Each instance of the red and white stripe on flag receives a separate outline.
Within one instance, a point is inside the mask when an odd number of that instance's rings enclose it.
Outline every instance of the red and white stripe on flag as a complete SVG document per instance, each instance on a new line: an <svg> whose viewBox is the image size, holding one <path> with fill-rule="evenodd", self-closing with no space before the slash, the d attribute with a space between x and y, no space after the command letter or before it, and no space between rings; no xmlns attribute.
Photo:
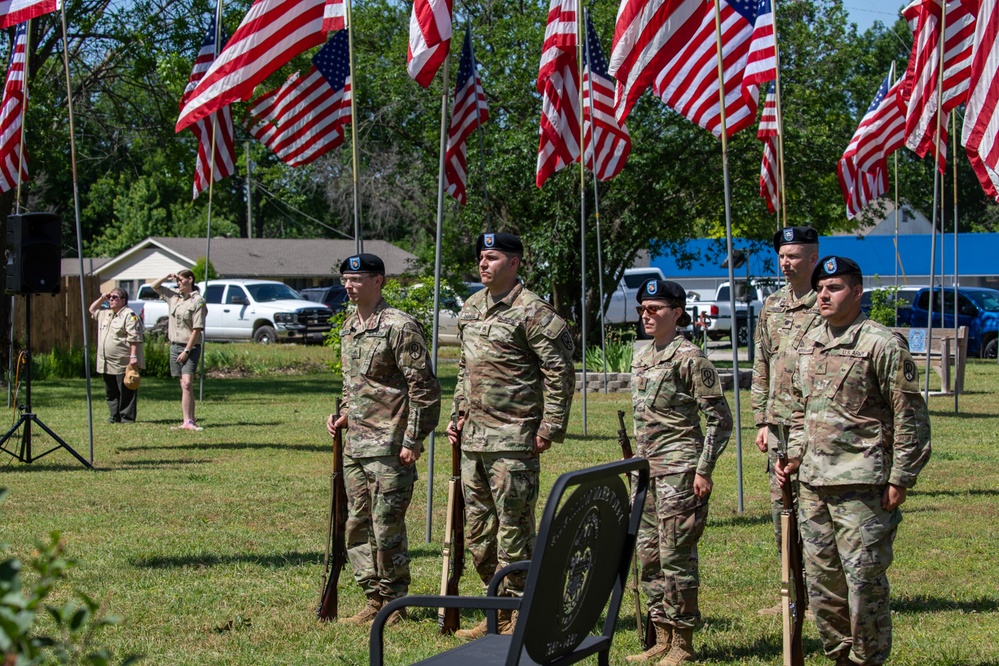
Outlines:
<svg viewBox="0 0 999 666"><path fill-rule="evenodd" d="M913 30L913 45L904 79L903 94L907 102L906 137L905 144L920 157L936 154L936 130L938 122L940 63L939 53L941 14L943 10L939 0L915 0L902 11ZM943 171L946 155L947 125L949 112L967 100L971 57L971 47L974 34L974 16L957 0L950 0L946 5L946 25L944 41L943 102L943 115L939 120L941 131L941 153L938 157L938 167Z"/></svg>
<svg viewBox="0 0 999 666"><path fill-rule="evenodd" d="M246 100L251 97L255 86L298 54L324 42L326 36L322 29L325 0L255 0L242 22L185 103L175 128L178 132L237 100Z"/></svg>
<svg viewBox="0 0 999 666"><path fill-rule="evenodd" d="M757 101L762 83L777 80L777 56L776 37L772 0L759 0L753 31L751 38L745 71L743 77L742 86L744 96L748 96Z"/></svg>
<svg viewBox="0 0 999 666"><path fill-rule="evenodd" d="M607 65L592 20L589 16L586 27L586 48L584 52L583 89L583 101L585 164L595 175L598 180L605 181L617 175L624 166L631 151L631 139L626 125L617 121L614 106L615 83L607 76Z"/></svg>
<svg viewBox="0 0 999 666"><path fill-rule="evenodd" d="M220 110L196 122L191 128L199 143L193 187L193 198L197 198L202 191L208 189L210 180L216 182L235 173L235 157L233 125L231 115L231 107L225 106ZM180 104L182 108L216 58L216 23L214 14L208 26L202 46L195 60L191 75ZM212 161L209 160L213 142L213 125L215 151ZM226 38L222 33L222 44Z"/></svg>
<svg viewBox="0 0 999 666"><path fill-rule="evenodd" d="M654 92L669 106L692 122L717 136L721 136L721 110L719 99L718 61L714 3L702 3L699 27L691 42L673 58L658 75L654 83ZM756 4L755 0L721 0L722 57L725 64L724 75L726 135L730 137L756 120L757 99L743 94L742 84L755 22Z"/></svg>
<svg viewBox="0 0 999 666"><path fill-rule="evenodd" d="M780 209L779 186L778 144L780 131L776 105L776 87L772 84L766 98L758 130L757 137L763 144L763 154L761 166L760 185L760 196L765 199L770 213L775 213Z"/></svg>
<svg viewBox="0 0 999 666"><path fill-rule="evenodd" d="M414 0L410 21L409 46L407 56L407 70L411 78L427 89L449 53L452 33L452 0Z"/></svg>
<svg viewBox="0 0 999 666"><path fill-rule="evenodd" d="M536 178L537 187L542 187L547 178L562 168L580 159L579 131L580 123L578 65L576 51L578 45L576 6L575 0L551 0L536 89L542 94L542 113L540 123L540 136Z"/></svg>
<svg viewBox="0 0 999 666"><path fill-rule="evenodd" d="M463 205L467 202L467 139L476 129L489 120L489 113L471 42L471 31L467 29L460 61L445 154L445 190Z"/></svg>
<svg viewBox="0 0 999 666"><path fill-rule="evenodd" d="M895 98L889 98L889 92L895 89L890 86L892 73L888 72L860 123L838 164L837 171L838 177L845 201L847 218L853 220L868 203L885 194L888 186L886 161L883 157L868 168L860 170L856 160L858 149L863 139L878 118L880 111L887 106L896 103Z"/></svg>
<svg viewBox="0 0 999 666"><path fill-rule="evenodd" d="M259 98L251 109L249 133L273 151L277 157L290 166L295 167L309 163L343 143L345 125L351 121L351 103L352 91L349 70L348 31L342 30L333 35L327 43L312 59L313 66L305 76L297 72L291 75L280 88Z"/></svg>
<svg viewBox="0 0 999 666"><path fill-rule="evenodd" d="M345 0L326 0L324 11L322 30L329 32L343 30L346 26L346 21Z"/></svg>
<svg viewBox="0 0 999 666"><path fill-rule="evenodd" d="M977 17L969 77L970 89L961 139L973 168L986 194L999 202L999 5L996 0L970 0L966 7Z"/></svg>
<svg viewBox="0 0 999 666"><path fill-rule="evenodd" d="M860 171L872 171L889 156L904 145L906 104L902 98L903 81L899 80L893 85L870 118L855 147L854 161Z"/></svg>
<svg viewBox="0 0 999 666"><path fill-rule="evenodd" d="M27 22L18 25L16 32L0 109L0 192L6 192L16 187L21 182L27 179L27 171L28 155L22 149L23 128L22 121L22 105L26 103L25 90L26 30Z"/></svg>
<svg viewBox="0 0 999 666"><path fill-rule="evenodd" d="M0 29L6 29L29 20L58 10L62 6L58 0L0 0Z"/></svg>
<svg viewBox="0 0 999 666"><path fill-rule="evenodd" d="M608 73L617 81L615 96L616 118L623 123L639 98L653 83L659 73L694 36L698 29L703 11L703 0L622 0L617 16Z"/></svg>

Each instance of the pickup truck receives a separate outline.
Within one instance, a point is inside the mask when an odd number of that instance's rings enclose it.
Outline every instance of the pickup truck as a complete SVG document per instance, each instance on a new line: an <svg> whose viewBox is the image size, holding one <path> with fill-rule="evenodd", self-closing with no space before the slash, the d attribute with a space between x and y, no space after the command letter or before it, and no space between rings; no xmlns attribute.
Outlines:
<svg viewBox="0 0 999 666"><path fill-rule="evenodd" d="M695 320L703 313L709 320L706 328L709 338L716 340L731 335L731 326L732 318L729 283L725 281L717 288L714 301L688 301L688 311ZM736 308L738 344L746 347L749 343L749 331L746 313L746 281L737 281ZM758 317L765 299L777 289L772 282L752 281L751 301L753 317Z"/></svg>
<svg viewBox="0 0 999 666"><path fill-rule="evenodd" d="M605 311L605 323L610 324L634 324L639 326L639 334L643 335L645 331L641 329L636 309L637 304L636 299L639 290L648 279L665 279L660 269L656 268L630 268L625 270L623 275L615 291L611 293L610 301Z"/></svg>
<svg viewBox="0 0 999 666"><path fill-rule="evenodd" d="M280 340L321 342L325 333L330 329L329 319L333 311L325 305L304 299L287 285L276 281L245 279L211 280L207 290L204 283L197 284L208 305L205 336L209 340L251 340L261 343L268 343ZM129 307L141 316L147 329L166 333L169 314L167 304L147 283L140 287L137 300L129 302Z"/></svg>
<svg viewBox="0 0 999 666"><path fill-rule="evenodd" d="M957 326L968 326L968 355L977 355L982 358L996 358L999 333L999 290L974 287L958 287L958 307ZM946 288L937 287L932 290L934 294L932 327L950 328L954 327L954 287ZM926 327L929 313L930 295L930 288L923 288L917 292L908 313L908 321L902 321L900 325L907 325L915 328ZM943 291L943 298L941 303L941 291Z"/></svg>

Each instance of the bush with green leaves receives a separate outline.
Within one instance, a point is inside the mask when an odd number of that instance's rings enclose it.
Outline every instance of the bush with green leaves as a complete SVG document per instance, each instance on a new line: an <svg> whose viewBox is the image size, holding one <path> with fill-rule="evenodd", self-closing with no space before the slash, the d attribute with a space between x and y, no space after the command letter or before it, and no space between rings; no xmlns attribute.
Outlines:
<svg viewBox="0 0 999 666"><path fill-rule="evenodd" d="M886 287L879 287L871 292L871 307L868 317L874 321L888 327L896 327L896 297L899 290L898 286L888 286Z"/></svg>
<svg viewBox="0 0 999 666"><path fill-rule="evenodd" d="M132 655L116 661L108 649L95 645L97 634L105 627L120 624L120 618L107 614L101 604L85 593L76 591L77 600L56 606L44 603L58 584L67 580L67 571L76 565L76 560L67 557L59 532L53 531L47 541L37 543L33 557L28 563L28 568L37 578L32 584L25 584L23 563L15 557L0 561L0 655L3 666L28 666L57 664L87 666L109 666L114 663L125 665L137 663L141 657ZM52 630L38 628L37 622L44 609L54 625ZM7 489L0 487L0 503L7 496ZM0 543L0 554L8 549L8 544Z"/></svg>

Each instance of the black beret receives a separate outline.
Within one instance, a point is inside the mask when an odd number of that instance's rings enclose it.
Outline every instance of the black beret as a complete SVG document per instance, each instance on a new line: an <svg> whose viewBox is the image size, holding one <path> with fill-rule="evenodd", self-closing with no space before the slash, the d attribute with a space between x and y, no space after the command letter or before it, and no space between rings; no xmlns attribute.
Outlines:
<svg viewBox="0 0 999 666"><path fill-rule="evenodd" d="M817 290L817 285L819 280L824 278L845 275L853 275L862 276L862 272L858 264L854 261L845 257L829 255L820 260L813 270L811 277L811 286L813 290Z"/></svg>
<svg viewBox="0 0 999 666"><path fill-rule="evenodd" d="M367 253L363 253L349 257L340 264L340 274L353 273L371 273L385 275L385 270L384 263L381 258L373 254Z"/></svg>
<svg viewBox="0 0 999 666"><path fill-rule="evenodd" d="M778 230L773 237L773 244L775 251L779 251L779 248L784 245L807 244L811 244L818 243L818 234L816 230L809 226L791 226Z"/></svg>
<svg viewBox="0 0 999 666"><path fill-rule="evenodd" d="M677 303L681 308L686 306L686 292L682 286L675 282L655 279L650 279L645 282L637 293L637 301L641 303L646 300L659 300ZM691 323L690 315L685 311L676 324L680 327L685 327Z"/></svg>
<svg viewBox="0 0 999 666"><path fill-rule="evenodd" d="M480 235L476 242L476 257L485 249L493 249L515 254L523 255L523 245L519 237L512 234L501 232L496 233L488 232Z"/></svg>

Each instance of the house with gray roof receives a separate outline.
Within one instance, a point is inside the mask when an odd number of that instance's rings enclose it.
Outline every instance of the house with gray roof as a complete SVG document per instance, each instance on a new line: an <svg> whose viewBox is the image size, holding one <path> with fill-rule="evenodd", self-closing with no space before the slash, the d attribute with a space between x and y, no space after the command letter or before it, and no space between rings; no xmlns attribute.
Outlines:
<svg viewBox="0 0 999 666"><path fill-rule="evenodd" d="M211 239L211 262L220 278L255 278L281 281L296 289L331 284L339 276L339 263L356 252L354 240L308 239L255 239L222 237ZM201 238L149 237L126 251L96 266L93 272L100 277L102 290L120 287L133 294L139 286L167 274L193 266L197 260L206 256L206 240ZM385 241L364 240L364 251L376 254L384 260L387 276L397 276L415 269L416 256ZM79 260L73 259L75 267L70 272L79 273Z"/></svg>

